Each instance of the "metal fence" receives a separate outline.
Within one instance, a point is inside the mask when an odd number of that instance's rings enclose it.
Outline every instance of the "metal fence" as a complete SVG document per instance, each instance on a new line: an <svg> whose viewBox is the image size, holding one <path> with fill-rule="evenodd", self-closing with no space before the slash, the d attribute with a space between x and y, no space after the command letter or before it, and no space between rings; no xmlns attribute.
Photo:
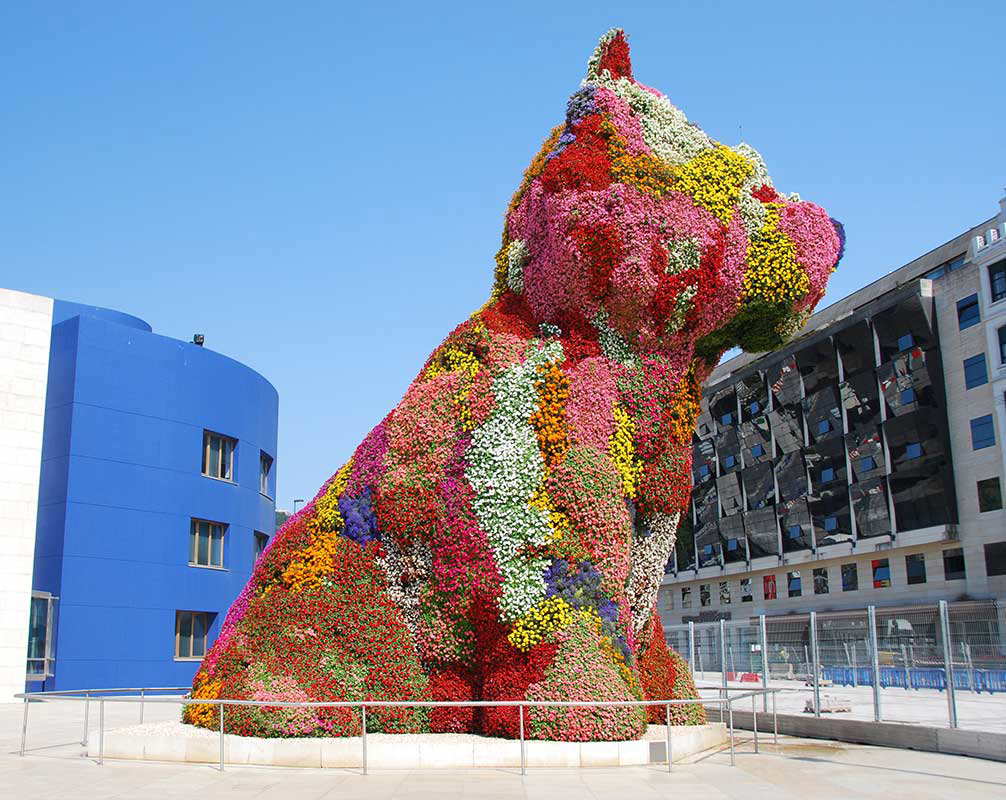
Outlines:
<svg viewBox="0 0 1006 800"><path fill-rule="evenodd" d="M726 691L721 697L667 700L621 701L370 701L294 702L270 700L199 699L188 696L158 696L158 693L188 691L188 687L159 687L155 688L128 688L90 689L21 693L14 696L23 700L24 709L19 755L26 755L30 702L75 701L83 704L83 737L80 744L87 747L91 704L98 704L98 765L104 764L105 703L139 703L139 719L142 724L146 704L208 705L217 707L219 726L219 770L225 769L225 709L244 706L273 709L324 708L350 708L358 710L360 717L361 768L364 775L368 770L367 743L367 708L410 707L435 708L458 707L517 707L519 715L520 766L522 776L526 772L525 709L539 707L663 707L666 716L665 758L668 773L673 770L673 748L671 730L671 706L699 704L716 708L721 721L727 723L730 765L736 766L736 749L733 710L741 700L750 700L753 720L753 742L755 754L760 752L756 698L762 696L765 704L772 697L772 729L774 744L778 745L778 720L776 712L775 690L754 689L731 695Z"/></svg>
<svg viewBox="0 0 1006 800"><path fill-rule="evenodd" d="M687 659L700 686L719 686L722 695L733 684L798 690L779 696L786 712L839 713L855 718L1006 731L1006 619L1004 605L995 601L950 603L942 601L937 605L861 609L688 623L665 627L668 643Z"/></svg>

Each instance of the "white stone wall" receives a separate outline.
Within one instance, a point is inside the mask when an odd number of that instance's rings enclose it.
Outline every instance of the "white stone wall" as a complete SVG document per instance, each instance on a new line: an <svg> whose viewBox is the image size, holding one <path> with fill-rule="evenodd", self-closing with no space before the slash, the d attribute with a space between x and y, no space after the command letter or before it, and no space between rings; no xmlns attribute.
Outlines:
<svg viewBox="0 0 1006 800"><path fill-rule="evenodd" d="M53 299L0 288L0 702L12 701L14 693L24 691L26 667L28 625L34 552L44 416L53 307Z"/></svg>

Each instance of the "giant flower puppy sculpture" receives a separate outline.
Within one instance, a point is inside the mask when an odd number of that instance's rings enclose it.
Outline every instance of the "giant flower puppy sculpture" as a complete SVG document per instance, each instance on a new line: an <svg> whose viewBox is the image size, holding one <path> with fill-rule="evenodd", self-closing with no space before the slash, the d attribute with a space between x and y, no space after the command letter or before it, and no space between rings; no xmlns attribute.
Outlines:
<svg viewBox="0 0 1006 800"><path fill-rule="evenodd" d="M704 378L729 346L761 351L776 347L797 330L820 298L843 249L840 229L820 207L776 191L757 152L745 145L730 148L706 136L660 93L634 81L624 34L614 30L601 38L581 87L569 100L565 122L553 130L528 168L507 212L491 298L433 352L401 400L301 512L289 520L260 559L195 678L194 696L266 700L635 700L694 696L694 686L678 655L668 650L654 605L690 488L691 437ZM532 738L581 740L638 738L648 721L663 721L662 707L527 707L526 732ZM517 736L516 708L374 708L368 712L369 730L389 732L458 731ZM258 736L342 736L360 733L358 710L232 707L224 717L227 731ZM187 721L216 727L217 711L210 706L189 706ZM699 708L681 706L673 713L678 722L702 721Z"/></svg>

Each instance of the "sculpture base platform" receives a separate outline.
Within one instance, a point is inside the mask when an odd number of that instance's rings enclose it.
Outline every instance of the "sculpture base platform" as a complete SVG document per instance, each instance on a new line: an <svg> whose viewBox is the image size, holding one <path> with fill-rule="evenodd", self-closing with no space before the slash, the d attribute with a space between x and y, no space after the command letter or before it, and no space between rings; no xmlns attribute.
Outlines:
<svg viewBox="0 0 1006 800"><path fill-rule="evenodd" d="M369 769L462 768L490 767L501 768L520 768L520 741L467 734L367 734L367 761ZM104 731L103 758L170 762L219 763L219 733L177 722L159 722ZM224 735L225 763L232 766L251 765L314 768L360 768L362 764L362 745L360 737L324 738L263 739L228 734ZM567 742L528 740L526 744L526 767L610 767L665 763L665 726L650 725L643 739L618 742ZM701 752L724 745L729 738L725 724L713 723L700 726L672 726L672 750L674 762L685 760ZM89 732L88 757L97 758L99 751L98 730Z"/></svg>

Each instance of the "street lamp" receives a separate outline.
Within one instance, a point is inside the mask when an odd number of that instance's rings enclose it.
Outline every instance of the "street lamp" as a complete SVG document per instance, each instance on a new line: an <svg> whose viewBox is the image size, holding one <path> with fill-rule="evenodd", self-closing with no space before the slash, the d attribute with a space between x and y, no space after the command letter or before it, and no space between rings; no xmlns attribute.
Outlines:
<svg viewBox="0 0 1006 800"><path fill-rule="evenodd" d="M297 514L297 504L300 503L305 503L304 499L295 499L293 502L293 514Z"/></svg>

